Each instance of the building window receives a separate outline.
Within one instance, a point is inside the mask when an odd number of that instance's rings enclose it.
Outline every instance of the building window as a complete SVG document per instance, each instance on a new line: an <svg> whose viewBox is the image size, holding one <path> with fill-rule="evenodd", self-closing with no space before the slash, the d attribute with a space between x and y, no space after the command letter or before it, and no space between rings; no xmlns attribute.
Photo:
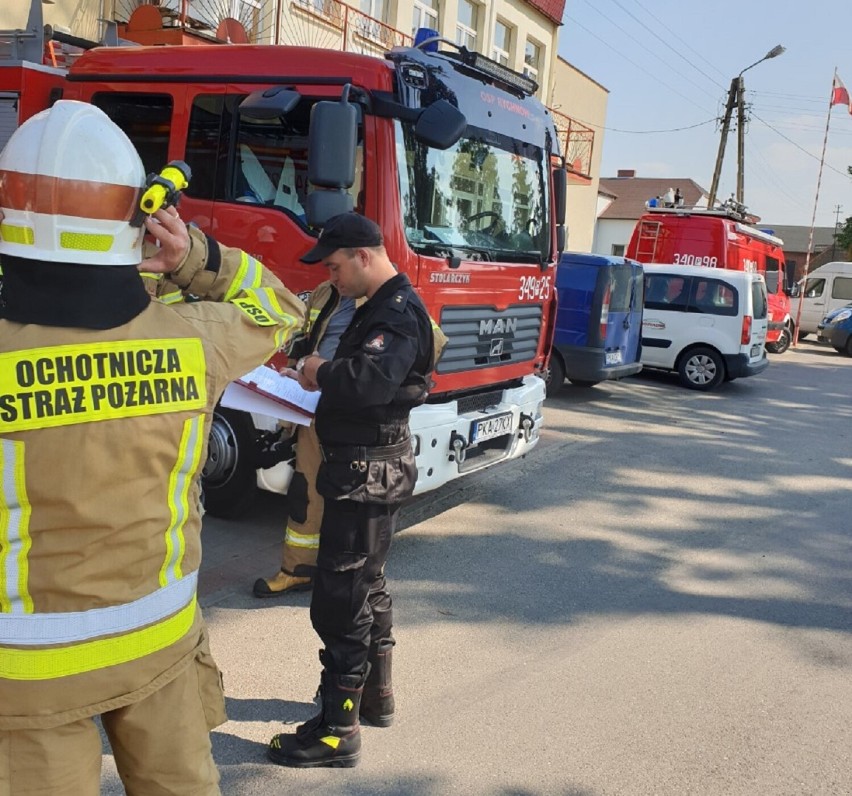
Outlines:
<svg viewBox="0 0 852 796"><path fill-rule="evenodd" d="M618 257L624 256L625 249L625 245L621 244L611 244L611 255L614 256L620 256Z"/></svg>
<svg viewBox="0 0 852 796"><path fill-rule="evenodd" d="M439 15L438 0L414 0L412 31L412 35L416 35L418 29L423 28L438 29L438 19Z"/></svg>
<svg viewBox="0 0 852 796"><path fill-rule="evenodd" d="M524 61L524 74L538 81L541 58L542 46L535 42L528 39L526 43Z"/></svg>
<svg viewBox="0 0 852 796"><path fill-rule="evenodd" d="M469 0L459 0L458 7L458 19L456 27L456 43L472 51L476 51L476 43L478 24L478 18L479 6Z"/></svg>
<svg viewBox="0 0 852 796"><path fill-rule="evenodd" d="M511 39L512 29L507 25L499 20L495 22L494 41L492 51L492 58L503 65L510 66Z"/></svg>
<svg viewBox="0 0 852 796"><path fill-rule="evenodd" d="M384 0L360 0L360 5L359 7L362 13L379 21L385 22L385 4Z"/></svg>

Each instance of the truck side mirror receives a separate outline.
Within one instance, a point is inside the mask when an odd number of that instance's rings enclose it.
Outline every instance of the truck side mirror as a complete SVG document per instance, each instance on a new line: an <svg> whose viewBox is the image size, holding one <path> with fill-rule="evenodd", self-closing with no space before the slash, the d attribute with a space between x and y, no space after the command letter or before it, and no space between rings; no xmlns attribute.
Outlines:
<svg viewBox="0 0 852 796"><path fill-rule="evenodd" d="M301 95L298 91L280 86L255 91L248 95L239 105L239 114L257 120L273 120L287 115L293 110L301 99Z"/></svg>
<svg viewBox="0 0 852 796"><path fill-rule="evenodd" d="M308 148L308 179L315 187L347 190L353 185L355 176L358 118L357 108L348 101L349 84L344 87L340 102L326 101L319 101L312 107L311 112Z"/></svg>
<svg viewBox="0 0 852 796"><path fill-rule="evenodd" d="M441 99L431 104L421 112L415 124L414 133L416 138L429 147L441 150L445 150L456 144L466 130L467 120L463 113L446 100Z"/></svg>

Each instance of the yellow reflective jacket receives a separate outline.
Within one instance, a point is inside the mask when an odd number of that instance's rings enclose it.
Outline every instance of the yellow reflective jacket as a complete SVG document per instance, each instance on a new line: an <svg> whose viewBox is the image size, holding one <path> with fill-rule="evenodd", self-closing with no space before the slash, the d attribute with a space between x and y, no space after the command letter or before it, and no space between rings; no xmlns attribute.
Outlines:
<svg viewBox="0 0 852 796"><path fill-rule="evenodd" d="M0 579L0 729L54 727L140 700L172 680L190 663L202 641L203 624L196 597L201 548L198 474L206 458L208 430L213 409L226 384L267 360L304 321L304 304L261 264L240 250L222 247L219 273L207 270L207 238L193 230L191 252L169 281L202 301L167 303L155 300L128 323L105 330L48 327L0 320Z"/></svg>

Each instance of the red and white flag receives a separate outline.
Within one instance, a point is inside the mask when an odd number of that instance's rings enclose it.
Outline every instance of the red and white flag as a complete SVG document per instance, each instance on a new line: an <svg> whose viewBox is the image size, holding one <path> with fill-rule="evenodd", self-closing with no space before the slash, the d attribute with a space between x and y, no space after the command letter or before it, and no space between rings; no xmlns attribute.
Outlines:
<svg viewBox="0 0 852 796"><path fill-rule="evenodd" d="M852 101L849 92L836 73L833 80L833 88L832 93L831 106L838 104L846 106L850 114L852 114Z"/></svg>

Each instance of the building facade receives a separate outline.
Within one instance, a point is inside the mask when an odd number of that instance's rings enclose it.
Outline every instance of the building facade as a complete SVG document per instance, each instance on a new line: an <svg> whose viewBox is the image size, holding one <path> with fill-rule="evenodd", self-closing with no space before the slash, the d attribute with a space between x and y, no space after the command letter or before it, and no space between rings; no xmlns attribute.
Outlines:
<svg viewBox="0 0 852 796"><path fill-rule="evenodd" d="M567 196L568 238L567 248L571 251L591 252L595 230L604 130L609 91L563 58L558 56L548 104L553 111L569 173Z"/></svg>

